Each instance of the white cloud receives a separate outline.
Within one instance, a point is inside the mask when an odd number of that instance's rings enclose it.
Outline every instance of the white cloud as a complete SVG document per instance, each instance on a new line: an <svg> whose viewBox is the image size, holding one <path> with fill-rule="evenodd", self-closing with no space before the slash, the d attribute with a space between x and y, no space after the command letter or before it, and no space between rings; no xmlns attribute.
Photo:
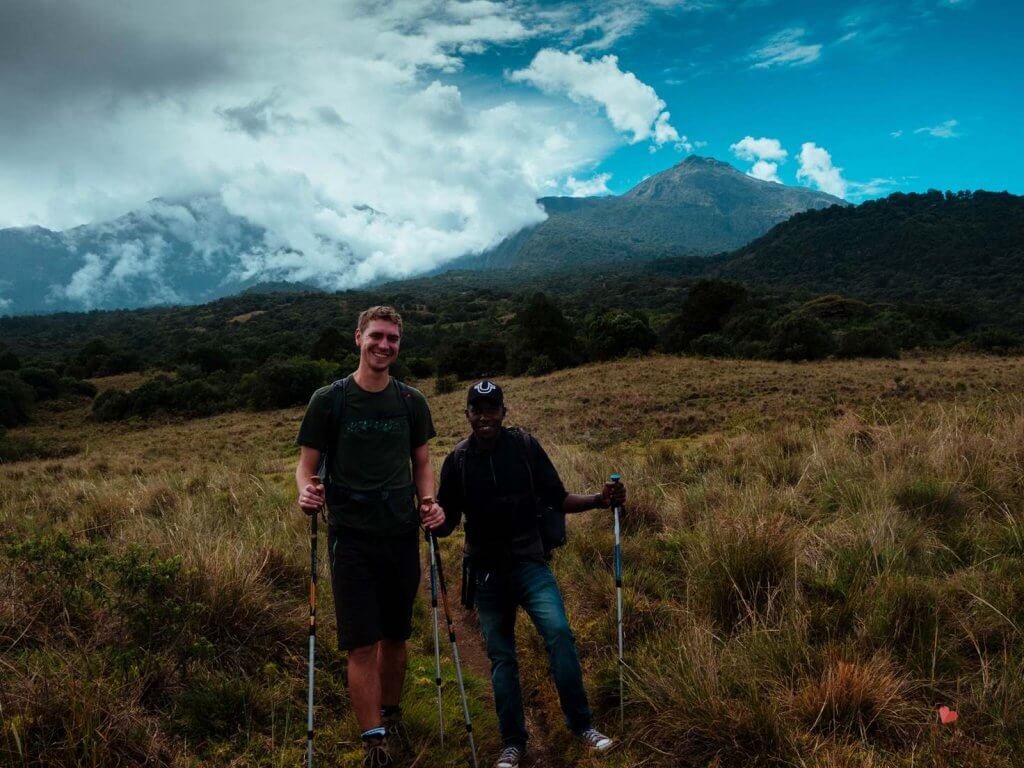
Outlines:
<svg viewBox="0 0 1024 768"><path fill-rule="evenodd" d="M799 168L797 172L797 180L805 180L821 191L843 198L847 195L848 183L842 176L842 169L834 166L830 153L812 142L804 142L799 157Z"/></svg>
<svg viewBox="0 0 1024 768"><path fill-rule="evenodd" d="M258 279L312 280L331 288L352 287L376 278L407 276L486 248L543 217L535 198L565 189L568 178L593 165L622 141L594 109L519 92L478 99L443 75L460 70L468 53L526 40L556 23L514 3L403 0L374 5L350 0L308 7L299 15L285 0L266 0L255 14L243 0L122 3L118 0L97 0L89 6L88 25L66 31L77 55L87 58L116 49L109 66L32 69L34 61L60 61L67 44L37 51L5 44L36 23L0 29L0 65L24 77L0 79L0 99L11 108L0 112L0 226L36 224L58 229L112 218L156 198L206 200L222 210L202 234L202 258L229 260L236 275ZM593 62L551 51L522 72L552 77L561 61L561 89L575 101L600 105L626 140L684 144L654 90L619 68L613 56ZM88 306L91 298L147 278L154 301L167 294L159 275L171 261L158 241L142 240L113 252L91 250L70 282L56 289ZM233 213L266 233L256 246L229 248ZM20 14L42 14L50 5L13 0ZM158 52L167 71L147 70ZM178 211L179 226L186 227L189 213ZM181 63L210 62L194 71Z"/></svg>
<svg viewBox="0 0 1024 768"><path fill-rule="evenodd" d="M566 181L566 186L569 191L571 197L586 197L611 194L611 190L608 188L607 183L611 178L612 174L605 172L585 180L578 180L570 175Z"/></svg>
<svg viewBox="0 0 1024 768"><path fill-rule="evenodd" d="M857 199L882 195L882 194L893 191L899 183L896 179L892 178L878 177L865 182L857 182L849 181L849 197Z"/></svg>
<svg viewBox="0 0 1024 768"><path fill-rule="evenodd" d="M747 174L755 178L776 183L782 183L778 175L778 166L788 158L788 152L782 146L778 139L763 137L757 139L748 135L741 140L731 145L730 149L736 157L742 160L754 162Z"/></svg>
<svg viewBox="0 0 1024 768"><path fill-rule="evenodd" d="M746 136L740 141L730 145L730 149L738 158L749 161L760 160L778 161L782 162L786 160L788 153L782 146L778 139L764 137L756 139L751 136Z"/></svg>
<svg viewBox="0 0 1024 768"><path fill-rule="evenodd" d="M820 58L822 48L822 44L809 44L803 41L806 32L803 28L787 28L765 39L759 48L754 50L748 55L748 59L752 61L751 68L764 69L779 66L799 66L812 63Z"/></svg>
<svg viewBox="0 0 1024 768"><path fill-rule="evenodd" d="M781 184L782 182L778 175L778 164L773 162L758 160L754 164L748 174L752 177L757 179Z"/></svg>
<svg viewBox="0 0 1024 768"><path fill-rule="evenodd" d="M904 132L901 128L897 130L893 131L889 135L894 138L899 138L903 136Z"/></svg>
<svg viewBox="0 0 1024 768"><path fill-rule="evenodd" d="M914 132L915 134L926 133L934 137L943 139L958 138L962 135L956 131L959 122L953 118L935 126L917 128Z"/></svg>
<svg viewBox="0 0 1024 768"><path fill-rule="evenodd" d="M506 73L510 81L529 83L547 93L562 94L579 103L594 103L603 108L613 126L620 132L630 134L630 144L650 139L658 146L669 142L682 143L686 141L668 121L670 116L654 89L641 81L633 73L620 70L617 56L609 55L588 61L578 53L544 49L539 51L527 68Z"/></svg>

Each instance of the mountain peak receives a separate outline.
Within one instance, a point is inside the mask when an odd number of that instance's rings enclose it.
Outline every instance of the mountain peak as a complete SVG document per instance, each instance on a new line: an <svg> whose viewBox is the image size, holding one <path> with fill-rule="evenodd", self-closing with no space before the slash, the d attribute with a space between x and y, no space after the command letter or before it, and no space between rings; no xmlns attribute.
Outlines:
<svg viewBox="0 0 1024 768"><path fill-rule="evenodd" d="M733 166L726 162L710 157L705 157L697 155L690 155L679 163L674 167L697 167L720 168L727 169L738 172Z"/></svg>
<svg viewBox="0 0 1024 768"><path fill-rule="evenodd" d="M806 187L789 186L755 179L726 162L709 157L690 155L679 163L642 181L622 196L627 200L709 207L729 211L751 206L780 211L777 222L801 210L846 204L841 199Z"/></svg>

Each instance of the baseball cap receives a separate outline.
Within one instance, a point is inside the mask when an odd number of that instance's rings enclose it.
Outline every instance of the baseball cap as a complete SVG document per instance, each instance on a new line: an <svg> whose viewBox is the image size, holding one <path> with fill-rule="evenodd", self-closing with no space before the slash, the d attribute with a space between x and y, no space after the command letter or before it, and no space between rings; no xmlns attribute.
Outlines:
<svg viewBox="0 0 1024 768"><path fill-rule="evenodd" d="M467 393L467 406L486 400L494 403L502 407L504 403L503 396L503 392L499 385L492 381L485 379L474 384L470 387Z"/></svg>

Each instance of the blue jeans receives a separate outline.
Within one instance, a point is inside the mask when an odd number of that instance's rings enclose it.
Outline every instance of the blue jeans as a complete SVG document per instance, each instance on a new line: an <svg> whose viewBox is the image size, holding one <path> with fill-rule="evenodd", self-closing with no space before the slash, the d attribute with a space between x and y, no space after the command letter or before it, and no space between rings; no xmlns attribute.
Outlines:
<svg viewBox="0 0 1024 768"><path fill-rule="evenodd" d="M476 607L490 662L495 705L504 745L525 746L528 736L525 723L514 632L518 607L523 606L545 643L554 680L567 726L578 734L591 727L592 718L583 684L582 672L573 634L569 626L562 598L553 574L546 564L533 561L516 562L510 569L495 573L478 573Z"/></svg>

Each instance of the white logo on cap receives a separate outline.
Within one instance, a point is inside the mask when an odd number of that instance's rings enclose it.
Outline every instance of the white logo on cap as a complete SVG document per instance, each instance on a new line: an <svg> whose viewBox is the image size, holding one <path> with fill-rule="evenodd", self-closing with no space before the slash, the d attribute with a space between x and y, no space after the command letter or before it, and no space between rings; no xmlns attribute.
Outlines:
<svg viewBox="0 0 1024 768"><path fill-rule="evenodd" d="M492 392L496 389L496 385L489 381L482 381L474 386L475 391L482 395L488 394Z"/></svg>

